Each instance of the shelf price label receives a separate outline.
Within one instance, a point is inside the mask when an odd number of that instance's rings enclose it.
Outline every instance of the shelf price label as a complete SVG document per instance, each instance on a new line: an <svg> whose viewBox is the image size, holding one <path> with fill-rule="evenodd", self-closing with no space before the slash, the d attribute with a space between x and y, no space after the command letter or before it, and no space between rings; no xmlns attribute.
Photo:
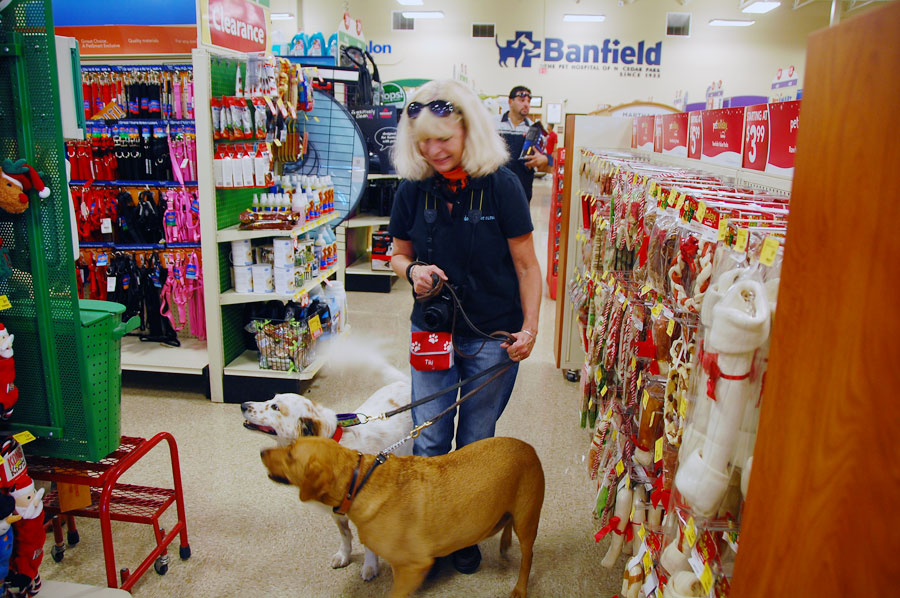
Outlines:
<svg viewBox="0 0 900 598"><path fill-rule="evenodd" d="M667 325L666 332L669 337L673 336L675 325L675 320L670 318Z"/></svg>
<svg viewBox="0 0 900 598"><path fill-rule="evenodd" d="M29 431L24 431L13 435L13 438L17 440L22 445L26 444L35 440L37 438Z"/></svg>
<svg viewBox="0 0 900 598"><path fill-rule="evenodd" d="M623 462L620 460L616 463L615 470L617 474L617 475L621 475L624 471L624 466Z"/></svg>
<svg viewBox="0 0 900 598"><path fill-rule="evenodd" d="M688 542L688 547L693 547L696 541L696 528L694 518L690 517L687 522L684 529L684 534L685 538Z"/></svg>
<svg viewBox="0 0 900 598"><path fill-rule="evenodd" d="M718 228L717 241L725 241L727 235L728 225L728 218L721 218L719 222Z"/></svg>
<svg viewBox="0 0 900 598"><path fill-rule="evenodd" d="M323 333L321 322L319 315L317 314L308 320L308 324L310 332L314 339L318 339Z"/></svg>
<svg viewBox="0 0 900 598"><path fill-rule="evenodd" d="M713 575L708 563L705 563L703 571L700 577L700 581L702 586L705 593L708 594L712 588L713 584Z"/></svg>
<svg viewBox="0 0 900 598"><path fill-rule="evenodd" d="M762 245L759 261L766 266L773 266L777 254L778 248L780 244L777 238L769 236L764 241Z"/></svg>
<svg viewBox="0 0 900 598"><path fill-rule="evenodd" d="M657 463L663 460L663 437L659 437L655 443L654 458L654 462Z"/></svg>
<svg viewBox="0 0 900 598"><path fill-rule="evenodd" d="M749 234L749 230L742 228L737 231L734 247L735 250L741 253L746 252L748 242Z"/></svg>
<svg viewBox="0 0 900 598"><path fill-rule="evenodd" d="M0 311L8 309L12 307L12 305L9 299L6 295L0 295Z"/></svg>

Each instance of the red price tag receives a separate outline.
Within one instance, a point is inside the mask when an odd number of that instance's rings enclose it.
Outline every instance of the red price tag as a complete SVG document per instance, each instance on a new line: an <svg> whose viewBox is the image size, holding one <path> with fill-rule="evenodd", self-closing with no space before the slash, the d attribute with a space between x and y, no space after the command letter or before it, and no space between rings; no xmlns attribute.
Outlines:
<svg viewBox="0 0 900 598"><path fill-rule="evenodd" d="M688 123L688 140L687 157L700 160L702 147L702 113L699 111L689 112Z"/></svg>
<svg viewBox="0 0 900 598"><path fill-rule="evenodd" d="M747 106L746 111L744 137L743 164L744 168L760 171L765 171L769 152L769 104Z"/></svg>

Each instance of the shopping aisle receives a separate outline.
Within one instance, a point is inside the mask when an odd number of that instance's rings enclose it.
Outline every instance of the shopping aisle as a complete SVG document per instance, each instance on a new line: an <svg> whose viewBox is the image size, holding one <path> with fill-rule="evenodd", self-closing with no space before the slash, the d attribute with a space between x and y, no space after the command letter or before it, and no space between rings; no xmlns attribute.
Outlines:
<svg viewBox="0 0 900 598"><path fill-rule="evenodd" d="M123 389L123 434L147 437L164 430L173 433L179 443L192 557L188 562L179 561L175 542L168 574L161 577L150 571L138 582L133 595L147 597L183 595L194 598L260 595L274 598L387 596L392 576L387 568L371 583L360 580L363 550L354 538L353 562L346 569L332 570L329 564L339 538L330 515L300 505L295 488L281 487L269 481L259 459L259 450L274 444L271 438L243 429L239 405L210 404L199 392L152 389L128 384ZM621 566L614 567L612 577L599 565L607 540L596 546L590 508L593 495L585 461L591 435L578 427L579 389L555 368L552 350L554 307L545 290L536 350L521 367L513 397L498 425L498 434L520 438L534 445L542 461L546 479L546 495L529 589L532 596L577 597L611 596L621 588ZM352 336L379 348L391 364L407 369L408 316L412 300L407 282L398 280L390 294L349 293ZM505 559L499 556L499 535L482 543L482 569L472 576L459 575L445 562L440 577L422 586L417 596L486 598L507 595L516 581L520 559L516 540ZM44 579L106 585L99 528L94 521L79 520L82 543L68 550L61 564L49 558L50 538L42 571ZM382 384L370 373L325 368L305 393L310 398L340 412L352 410ZM152 545L152 532L145 526L113 523L119 567L135 567ZM532 209L538 258L545 269L550 177L536 181ZM169 485L166 456L161 449L124 481L145 485ZM247 400L266 400L268 396L248 396Z"/></svg>

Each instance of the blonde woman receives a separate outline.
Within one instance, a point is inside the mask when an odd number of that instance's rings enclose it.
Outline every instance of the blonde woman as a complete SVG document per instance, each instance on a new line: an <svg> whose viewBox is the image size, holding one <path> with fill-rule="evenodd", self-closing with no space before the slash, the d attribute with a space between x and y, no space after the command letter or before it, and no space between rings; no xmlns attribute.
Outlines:
<svg viewBox="0 0 900 598"><path fill-rule="evenodd" d="M472 324L487 333L502 330L510 332L516 342L484 341L458 314L452 331L456 348L450 368L424 372L412 368L412 401L450 387L498 363L513 363L511 368L457 408L456 449L494 434L496 422L507 404L515 382L519 362L530 356L537 336L542 277L532 241L533 226L525 193L517 177L503 166L508 160L507 150L481 100L468 88L452 80L425 83L414 95L401 116L392 160L399 175L405 179L396 191L389 230L393 238L392 267L398 276L407 277L417 297L431 292L435 276L456 289L462 307ZM431 456L449 453L454 439L454 420L449 414L421 432L414 445L414 455ZM438 297L427 303L416 301L411 317L412 331L449 332L455 319L441 316L447 303ZM411 410L415 425L431 419L456 401L455 390ZM475 573L481 560L477 545L453 553L453 565L462 573ZM459 392L465 394L486 380L485 376L463 386ZM437 302L436 311L426 309Z"/></svg>

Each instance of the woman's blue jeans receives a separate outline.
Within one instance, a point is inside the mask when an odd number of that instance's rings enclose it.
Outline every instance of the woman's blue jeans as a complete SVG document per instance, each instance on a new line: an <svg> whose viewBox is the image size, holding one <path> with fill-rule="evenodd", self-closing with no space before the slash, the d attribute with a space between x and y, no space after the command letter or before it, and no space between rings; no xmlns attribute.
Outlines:
<svg viewBox="0 0 900 598"><path fill-rule="evenodd" d="M429 427L425 428L415 440L413 454L419 456L432 456L450 453L454 434L454 416L458 417L456 436L456 450L481 439L494 436L496 423L506 407L514 386L519 364L510 360L506 350L500 347L501 341L487 341L481 351L472 358L463 358L457 352L454 356L454 366L447 370L437 371L418 371L411 368L413 401L430 395L478 373L498 363L511 363L512 367L470 398ZM461 396L476 388L490 378L492 373L469 382L458 390L450 391L426 403L412 409L413 423L417 426L435 417L451 405ZM479 349L483 340L456 338L456 344L460 350L470 355Z"/></svg>

